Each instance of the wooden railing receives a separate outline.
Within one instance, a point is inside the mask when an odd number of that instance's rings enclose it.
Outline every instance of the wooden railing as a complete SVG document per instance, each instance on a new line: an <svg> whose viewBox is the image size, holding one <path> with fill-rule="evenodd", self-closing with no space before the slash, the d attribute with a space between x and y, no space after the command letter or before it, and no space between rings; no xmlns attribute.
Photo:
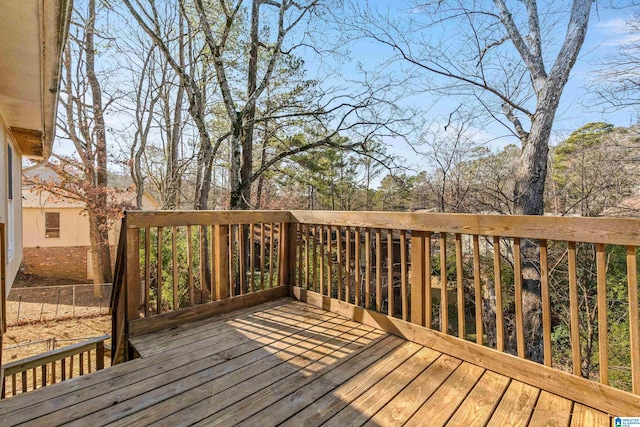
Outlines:
<svg viewBox="0 0 640 427"><path fill-rule="evenodd" d="M203 211L173 212L127 212L123 222L117 258L112 302L114 341L113 362L117 363L135 357L132 348L128 347L128 338L178 322L203 316L213 307L223 304L229 309L243 303L287 294L284 257L287 228L291 217L288 212L217 212ZM180 310L193 307L187 314ZM254 295L250 298L235 298Z"/></svg>
<svg viewBox="0 0 640 427"><path fill-rule="evenodd" d="M7 397L37 389L69 379L103 369L105 360L105 350L104 341L111 337L106 335L65 347L6 364L2 367L2 385L1 398Z"/></svg>
<svg viewBox="0 0 640 427"><path fill-rule="evenodd" d="M121 280L115 282L113 306L120 319L122 350L115 363L135 356L127 345L128 337L204 316L213 307L230 309L287 294L421 343L552 392L582 400L588 390L596 391L606 411L611 400L628 401L614 387L640 395L640 329L638 313L637 247L640 243L640 219L586 218L371 212L292 211L288 212L201 212L127 212L118 258ZM611 340L613 328L618 341ZM249 294L263 299L246 299Z"/></svg>

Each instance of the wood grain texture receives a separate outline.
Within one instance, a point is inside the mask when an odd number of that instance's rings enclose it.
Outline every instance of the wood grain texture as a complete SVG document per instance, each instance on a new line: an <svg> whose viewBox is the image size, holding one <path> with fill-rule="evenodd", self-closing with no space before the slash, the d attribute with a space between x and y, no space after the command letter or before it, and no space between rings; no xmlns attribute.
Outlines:
<svg viewBox="0 0 640 427"><path fill-rule="evenodd" d="M592 407L601 411L622 416L631 416L640 412L640 396L619 390L527 360L523 359L432 330L369 310L322 296L312 292L307 292L299 288L293 288L293 294L296 299L336 313L428 347L432 349L452 356L549 392Z"/></svg>
<svg viewBox="0 0 640 427"><path fill-rule="evenodd" d="M494 283L494 289L496 300L496 346L498 351L503 352L504 350L504 308L502 294L502 282L500 252L500 238L497 236L493 236Z"/></svg>
<svg viewBox="0 0 640 427"><path fill-rule="evenodd" d="M411 313L410 322L421 326L425 326L425 299L424 295L425 285L425 279L426 273L424 264L425 254L424 241L425 243L424 233L420 232L414 232L411 236Z"/></svg>
<svg viewBox="0 0 640 427"><path fill-rule="evenodd" d="M406 387L399 393L394 398L372 417L366 425L371 427L378 426L403 426L433 394L437 390L438 390L455 369L460 365L461 361L446 355L442 355L432 363Z"/></svg>
<svg viewBox="0 0 640 427"><path fill-rule="evenodd" d="M493 427L501 427L507 425L515 427L520 426L527 426L539 395L540 391L536 388L518 381L512 381L487 425Z"/></svg>
<svg viewBox="0 0 640 427"><path fill-rule="evenodd" d="M596 251L597 276L598 322L598 336L599 368L600 382L604 384L608 385L609 381L608 356L608 330L607 307L606 282L606 256L604 244L596 244Z"/></svg>
<svg viewBox="0 0 640 427"><path fill-rule="evenodd" d="M287 296L288 290L286 286L279 286L268 290L255 292L248 294L224 299L183 309L178 311L174 311L144 319L140 319L130 322L130 337L134 337L167 328L174 327L182 323L199 320L219 314L233 311L244 307L251 306Z"/></svg>
<svg viewBox="0 0 640 427"><path fill-rule="evenodd" d="M640 328L639 307L638 284L637 249L635 246L627 246L627 264L628 286L629 310L630 340L632 380L632 389L634 394L640 394Z"/></svg>
<svg viewBox="0 0 640 427"><path fill-rule="evenodd" d="M519 238L513 238L514 256L514 289L515 311L516 330L517 352L519 357L525 358L525 347L524 324L523 312L522 275L522 264L521 243Z"/></svg>
<svg viewBox="0 0 640 427"><path fill-rule="evenodd" d="M571 401L545 391L542 391L539 397L529 424L535 426L555 426L559 427L569 425L573 403Z"/></svg>
<svg viewBox="0 0 640 427"><path fill-rule="evenodd" d="M453 426L462 426L485 425L491 416L501 399L503 394L510 382L509 378L487 370L483 375L446 425Z"/></svg>
<svg viewBox="0 0 640 427"><path fill-rule="evenodd" d="M583 427L587 426L594 427L611 427L611 418L606 414L584 405L574 404L570 427Z"/></svg>
<svg viewBox="0 0 640 427"><path fill-rule="evenodd" d="M581 367L579 318L579 307L578 294L577 277L576 254L576 246L575 242L568 242L568 263L569 285L570 313L570 331L572 355L572 366L574 375L581 375Z"/></svg>
<svg viewBox="0 0 640 427"><path fill-rule="evenodd" d="M440 298L441 302L440 306L441 332L448 335L449 325L448 307L449 309L448 299L447 257L446 240L446 233L442 232L440 234Z"/></svg>
<svg viewBox="0 0 640 427"><path fill-rule="evenodd" d="M128 228L181 226L196 225L211 225L248 224L278 222L288 223L293 222L290 212L286 211L186 211L175 210L177 211L126 211L128 220L127 225Z"/></svg>
<svg viewBox="0 0 640 427"><path fill-rule="evenodd" d="M458 317L457 324L459 338L464 339L465 337L465 309L463 267L462 240L462 236L459 233L455 235L456 272L457 296L457 301L456 308Z"/></svg>
<svg viewBox="0 0 640 427"><path fill-rule="evenodd" d="M445 214L410 212L351 212L329 211L295 211L290 211L293 221L305 223L313 223L330 225L359 226L454 233L507 237L529 238L626 245L636 245L640 238L640 219L626 218L603 218L569 217L502 215L470 214Z"/></svg>
<svg viewBox="0 0 640 427"><path fill-rule="evenodd" d="M411 427L423 426L426 421L431 426L444 426L449 419L470 391L478 381L484 372L484 369L468 363L462 363L447 379L444 383L420 408L408 421L404 426Z"/></svg>
<svg viewBox="0 0 640 427"><path fill-rule="evenodd" d="M549 287L548 249L546 240L539 240L540 256L540 277L541 287L542 309L543 335L543 340L544 364L547 366L552 366L551 341L551 307Z"/></svg>

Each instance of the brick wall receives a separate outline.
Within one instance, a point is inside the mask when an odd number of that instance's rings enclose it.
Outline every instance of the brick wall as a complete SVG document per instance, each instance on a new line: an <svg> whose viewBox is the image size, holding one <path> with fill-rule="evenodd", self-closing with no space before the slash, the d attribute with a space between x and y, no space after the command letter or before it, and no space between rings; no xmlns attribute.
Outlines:
<svg viewBox="0 0 640 427"><path fill-rule="evenodd" d="M77 280L87 280L87 253L91 248L88 246L78 246L74 247L52 247L24 248L24 255L21 269L24 273L47 277L55 277L72 279ZM111 246L112 270L115 263L115 247Z"/></svg>

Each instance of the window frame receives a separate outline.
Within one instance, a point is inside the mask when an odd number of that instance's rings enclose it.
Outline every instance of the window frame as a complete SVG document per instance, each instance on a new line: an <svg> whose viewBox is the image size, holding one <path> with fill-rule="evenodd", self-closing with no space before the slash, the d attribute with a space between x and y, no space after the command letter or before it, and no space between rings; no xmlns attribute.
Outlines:
<svg viewBox="0 0 640 427"><path fill-rule="evenodd" d="M60 221L60 212L44 212L45 220L45 239L60 238L60 228L61 230ZM49 218L57 215L57 227L49 225Z"/></svg>

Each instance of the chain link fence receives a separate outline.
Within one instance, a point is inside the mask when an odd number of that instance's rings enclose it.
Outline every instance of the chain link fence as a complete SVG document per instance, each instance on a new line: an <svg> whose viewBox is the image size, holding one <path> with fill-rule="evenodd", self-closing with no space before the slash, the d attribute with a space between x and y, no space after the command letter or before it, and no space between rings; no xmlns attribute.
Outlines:
<svg viewBox="0 0 640 427"><path fill-rule="evenodd" d="M64 285L56 286L11 288L7 301L7 325L12 326L40 321L56 320L94 316L108 313L112 289L112 284L87 284L85 285Z"/></svg>

